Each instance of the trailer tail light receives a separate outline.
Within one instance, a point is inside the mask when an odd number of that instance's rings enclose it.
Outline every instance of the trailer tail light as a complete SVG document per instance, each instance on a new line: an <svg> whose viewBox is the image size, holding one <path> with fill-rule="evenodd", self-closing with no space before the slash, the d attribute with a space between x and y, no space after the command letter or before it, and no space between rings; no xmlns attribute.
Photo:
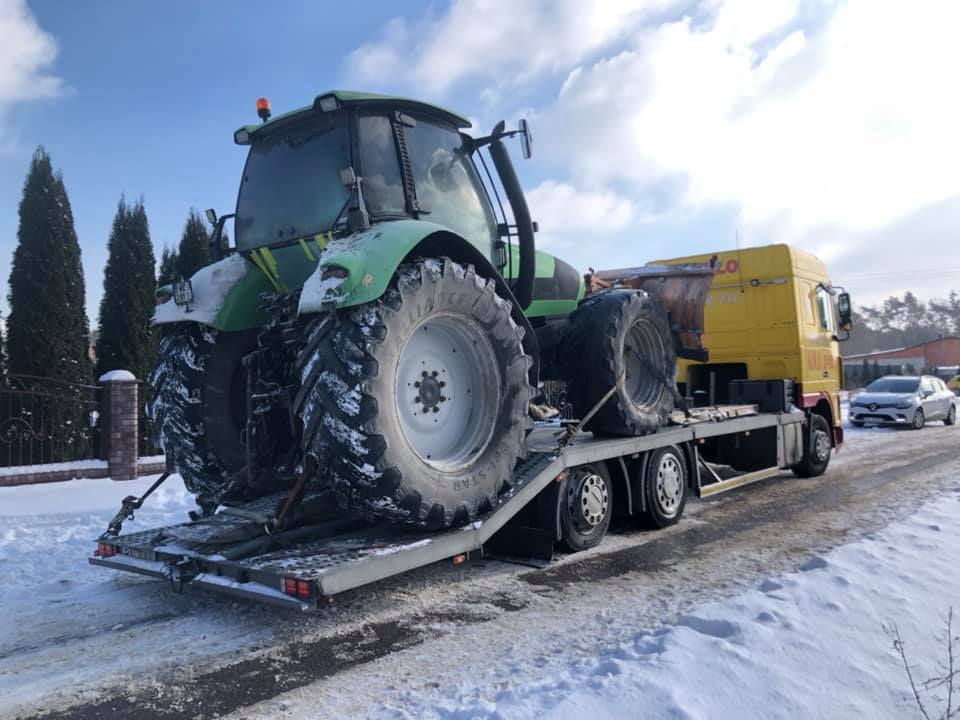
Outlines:
<svg viewBox="0 0 960 720"><path fill-rule="evenodd" d="M313 597L314 591L314 584L310 581L293 578L285 577L282 585L284 593L293 597L300 599L309 599Z"/></svg>
<svg viewBox="0 0 960 720"><path fill-rule="evenodd" d="M111 544L101 542L97 544L97 548L94 552L94 556L101 557L112 557L118 553L117 547Z"/></svg>

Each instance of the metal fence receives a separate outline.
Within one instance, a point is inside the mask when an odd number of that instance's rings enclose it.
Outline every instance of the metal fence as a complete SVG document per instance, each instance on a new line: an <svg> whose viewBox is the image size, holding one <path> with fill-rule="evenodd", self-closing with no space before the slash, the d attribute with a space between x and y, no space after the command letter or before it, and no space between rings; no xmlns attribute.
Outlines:
<svg viewBox="0 0 960 720"><path fill-rule="evenodd" d="M10 375L0 379L0 467L55 463L100 458L100 387L78 384L25 375Z"/></svg>
<svg viewBox="0 0 960 720"><path fill-rule="evenodd" d="M146 406L150 398L151 388L149 384L142 381L138 383L138 412L139 426L138 441L139 445L138 449L140 457L155 456L162 455L163 451L154 442L154 438L152 421L148 416L146 410Z"/></svg>

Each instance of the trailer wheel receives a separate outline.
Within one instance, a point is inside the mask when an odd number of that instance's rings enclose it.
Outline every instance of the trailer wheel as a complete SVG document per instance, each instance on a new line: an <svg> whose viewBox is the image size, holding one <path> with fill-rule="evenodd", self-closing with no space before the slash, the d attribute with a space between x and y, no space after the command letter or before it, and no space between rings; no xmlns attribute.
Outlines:
<svg viewBox="0 0 960 720"><path fill-rule="evenodd" d="M449 259L428 259L401 265L386 293L379 300L312 320L298 361L302 385L296 408L303 422L303 450L328 468L340 503L380 518L434 529L466 524L489 512L510 487L515 462L525 453L525 438L529 426L528 405L533 393L527 374L532 361L522 348L524 330L512 320L510 302L496 295L494 282Z"/></svg>
<svg viewBox="0 0 960 720"><path fill-rule="evenodd" d="M674 388L676 368L675 350L666 314L651 295L642 291L615 290L599 293L585 300L573 314L564 357L564 373L571 401L578 417L584 417L623 376L624 381L587 424L585 428L600 436L635 436L655 432L665 425L674 405Z"/></svg>
<svg viewBox="0 0 960 720"><path fill-rule="evenodd" d="M612 485L605 463L598 463L569 469L561 485L558 498L560 505L560 525L563 544L573 553L591 548L599 544L607 532L612 515L613 502Z"/></svg>
<svg viewBox="0 0 960 720"><path fill-rule="evenodd" d="M658 529L664 528L677 522L683 514L687 497L687 477L685 460L680 449L675 446L668 446L652 452L648 459L645 483L645 511L642 516L642 524Z"/></svg>
<svg viewBox="0 0 960 720"><path fill-rule="evenodd" d="M811 427L804 431L803 450L803 460L790 468L797 477L806 478L820 476L825 472L830 461L832 445L830 435L830 427L825 418L817 413L809 413L807 417Z"/></svg>
<svg viewBox="0 0 960 720"><path fill-rule="evenodd" d="M246 423L245 374L241 359L256 347L256 337L246 333L223 333L195 323L174 328L160 339L157 362L149 378L151 396L146 408L148 417L152 420L154 439L168 457L168 463L181 475L188 490L196 495L197 503L206 511L214 509L216 504L212 499L220 491L230 475L243 467L245 457L240 435Z"/></svg>

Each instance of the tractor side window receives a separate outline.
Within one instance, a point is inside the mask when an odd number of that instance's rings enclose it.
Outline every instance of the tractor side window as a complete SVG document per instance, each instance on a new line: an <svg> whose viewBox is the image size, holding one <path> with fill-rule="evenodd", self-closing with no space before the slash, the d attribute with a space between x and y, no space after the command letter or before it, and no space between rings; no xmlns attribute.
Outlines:
<svg viewBox="0 0 960 720"><path fill-rule="evenodd" d="M817 312L820 328L827 332L833 332L833 317L831 297L828 291L819 286L816 291L816 300Z"/></svg>
<svg viewBox="0 0 960 720"><path fill-rule="evenodd" d="M405 201L399 162L390 121L384 116L365 116L358 119L361 142L361 156L364 198L369 212L375 216L406 214Z"/></svg>
<svg viewBox="0 0 960 720"><path fill-rule="evenodd" d="M465 238L489 256L496 236L496 223L468 152L464 148L460 134L453 128L443 127L419 119L416 126L405 128L409 156L413 172L417 198L422 208L430 213L424 216L427 220L447 227Z"/></svg>

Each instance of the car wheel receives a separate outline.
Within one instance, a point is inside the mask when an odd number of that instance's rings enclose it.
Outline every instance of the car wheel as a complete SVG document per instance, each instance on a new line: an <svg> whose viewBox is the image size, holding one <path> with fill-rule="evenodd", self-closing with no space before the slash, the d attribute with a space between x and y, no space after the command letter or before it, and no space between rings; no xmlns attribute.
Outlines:
<svg viewBox="0 0 960 720"><path fill-rule="evenodd" d="M925 418L924 411L920 408L918 408L915 413L912 425L912 429L919 430L923 428L925 424Z"/></svg>
<svg viewBox="0 0 960 720"><path fill-rule="evenodd" d="M956 405L951 402L951 406L947 415L944 421L944 425L951 426L956 423Z"/></svg>

